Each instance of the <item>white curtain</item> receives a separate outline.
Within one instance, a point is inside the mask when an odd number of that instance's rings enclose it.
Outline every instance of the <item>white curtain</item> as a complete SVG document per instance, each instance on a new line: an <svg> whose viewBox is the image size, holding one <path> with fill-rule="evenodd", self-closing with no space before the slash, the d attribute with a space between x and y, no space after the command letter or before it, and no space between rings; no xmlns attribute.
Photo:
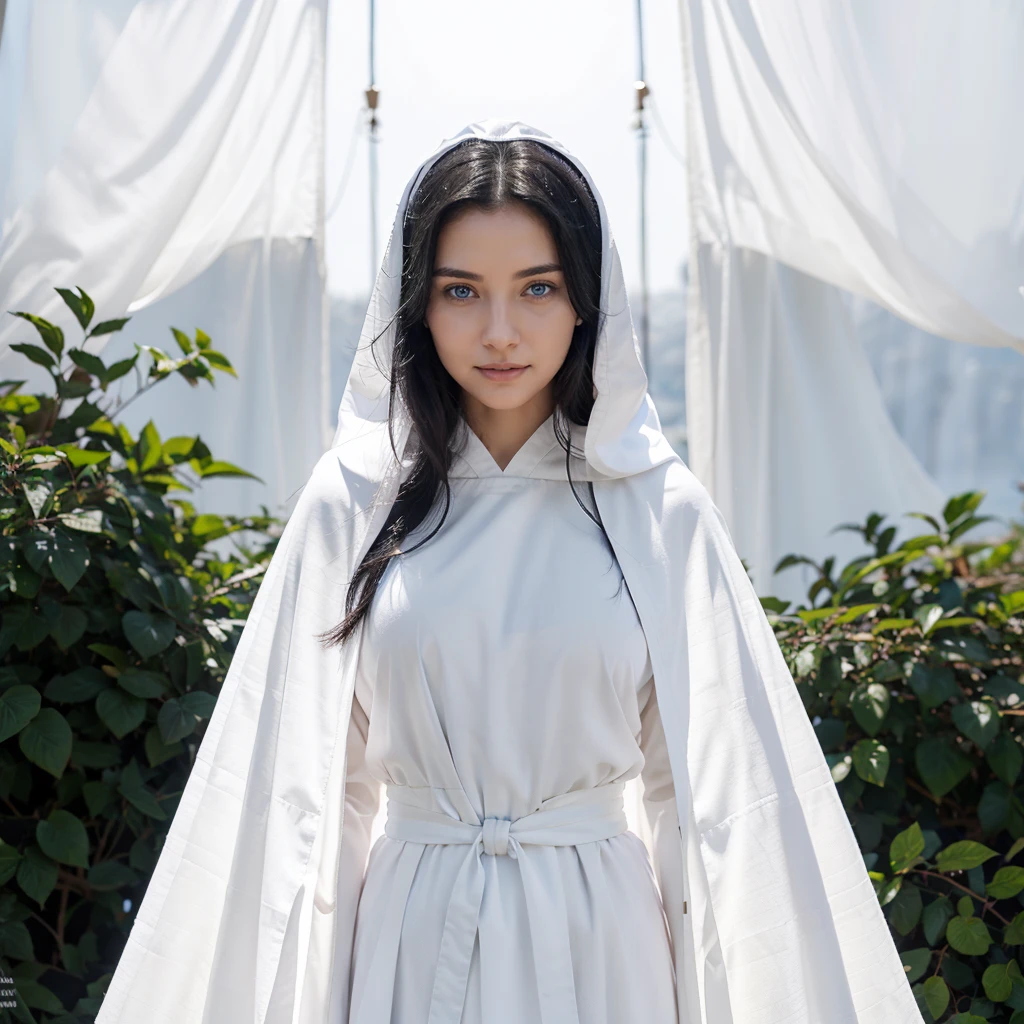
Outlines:
<svg viewBox="0 0 1024 1024"><path fill-rule="evenodd" d="M864 549L851 534L828 535L832 527L877 511L898 518L909 510L938 511L945 497L902 442L886 413L841 288L868 298L921 329L965 343L1024 346L1024 133L1015 129L1024 88L1024 9L1008 0L963 5L955 0L922 0L801 3L797 0L681 0L687 104L692 233L687 368L688 441L691 465L719 501L760 592L802 597L804 579L791 570L773 580L771 567L786 552L851 555Z"/></svg>
<svg viewBox="0 0 1024 1024"><path fill-rule="evenodd" d="M207 5L181 0L49 0L44 4L8 0L0 53L0 193L4 226L0 244L0 301L4 310L28 310L60 323L72 343L81 338L77 325L52 288L81 286L96 300L98 320L133 315L123 336L96 339L87 346L112 360L132 351L134 341L177 353L169 328L203 329L238 368L239 380L218 373L216 390L171 379L126 410L125 419L135 429L151 417L164 435L200 433L217 458L238 463L266 482L209 481L196 503L214 512L252 512L261 501L277 511L306 478L330 437L323 247L323 97L326 0L223 0ZM7 315L0 322L0 370L4 377L27 377L25 359L8 349L15 340L35 340L28 324Z"/></svg>

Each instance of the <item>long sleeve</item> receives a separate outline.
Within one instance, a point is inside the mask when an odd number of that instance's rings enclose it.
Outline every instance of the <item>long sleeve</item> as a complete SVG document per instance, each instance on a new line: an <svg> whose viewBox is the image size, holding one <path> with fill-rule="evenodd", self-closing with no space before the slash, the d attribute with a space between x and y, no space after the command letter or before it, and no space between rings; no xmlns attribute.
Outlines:
<svg viewBox="0 0 1024 1024"><path fill-rule="evenodd" d="M641 731L640 744L645 761L641 774L644 789L643 800L644 810L653 835L652 862L665 910L670 936L675 948L682 931L684 877L678 815L674 783L664 731L658 705L654 676L639 691Z"/></svg>

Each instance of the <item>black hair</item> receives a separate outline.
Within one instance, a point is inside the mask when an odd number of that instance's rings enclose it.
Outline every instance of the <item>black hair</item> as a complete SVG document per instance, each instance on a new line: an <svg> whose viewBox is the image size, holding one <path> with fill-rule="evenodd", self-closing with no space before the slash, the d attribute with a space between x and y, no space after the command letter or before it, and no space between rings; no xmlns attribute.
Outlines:
<svg viewBox="0 0 1024 1024"><path fill-rule="evenodd" d="M411 418L410 440L413 463L398 492L387 519L356 570L347 590L344 620L319 637L326 647L345 643L368 610L391 558L401 552L401 543L440 503L444 510L434 529L409 551L425 544L440 530L451 506L451 491L448 473L457 449L462 390L442 364L425 321L438 239L443 228L457 213L469 207L492 211L511 203L521 203L544 218L558 250L569 301L582 322L575 327L567 356L552 380L555 434L566 455L566 475L578 504L600 528L614 561L614 552L590 489L593 513L580 498L570 474L570 440L565 421L585 427L594 404L593 357L604 315L600 309L602 232L599 208L586 180L577 167L553 149L536 140L467 140L447 151L428 170L410 199L403 227L403 256L400 306L391 323L373 341L374 345L397 319L390 379L389 432L394 452L394 412L399 394Z"/></svg>

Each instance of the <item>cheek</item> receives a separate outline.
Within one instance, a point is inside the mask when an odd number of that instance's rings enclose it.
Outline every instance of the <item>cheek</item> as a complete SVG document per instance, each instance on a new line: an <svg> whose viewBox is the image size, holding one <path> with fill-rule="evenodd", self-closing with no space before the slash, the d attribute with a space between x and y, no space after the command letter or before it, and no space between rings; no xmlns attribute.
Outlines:
<svg viewBox="0 0 1024 1024"><path fill-rule="evenodd" d="M476 348L476 336L467 318L441 306L427 309L427 319L434 345L441 363L450 374L457 379L464 376L467 363L472 364Z"/></svg>

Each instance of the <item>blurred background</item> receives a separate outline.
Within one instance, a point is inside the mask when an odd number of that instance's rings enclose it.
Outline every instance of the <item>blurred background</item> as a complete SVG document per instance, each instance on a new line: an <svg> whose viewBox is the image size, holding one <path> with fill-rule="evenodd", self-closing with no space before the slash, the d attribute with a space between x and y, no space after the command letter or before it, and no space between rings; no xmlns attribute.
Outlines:
<svg viewBox="0 0 1024 1024"><path fill-rule="evenodd" d="M190 4L8 0L0 6L0 193L3 197L0 285L3 307L70 321L53 287L84 286L104 317L132 316L126 330L84 343L110 361L129 357L137 343L167 347L170 326L207 332L239 373L219 378L214 402L176 378L124 410L127 428L198 433L226 459L261 477L212 476L194 496L199 508L240 514L261 505L284 515L333 432L336 412L400 194L416 166L447 136L487 116L523 120L562 141L588 168L605 198L628 284L634 323L664 432L720 505L759 588L800 594L809 577L798 569L772 580L772 568L788 552L851 554L856 540L831 533L834 525L871 513L936 512L952 493L987 490L986 513L1006 518L1020 512L1024 451L1024 141L1009 127L1020 91L1024 12L1012 5L907 2L895 10L877 0L856 7L705 0L451 5L365 2L223 3L212 16ZM9 350L32 328L9 316L0 325L4 377L44 380L46 373ZM903 44L924 56L908 63Z"/></svg>

